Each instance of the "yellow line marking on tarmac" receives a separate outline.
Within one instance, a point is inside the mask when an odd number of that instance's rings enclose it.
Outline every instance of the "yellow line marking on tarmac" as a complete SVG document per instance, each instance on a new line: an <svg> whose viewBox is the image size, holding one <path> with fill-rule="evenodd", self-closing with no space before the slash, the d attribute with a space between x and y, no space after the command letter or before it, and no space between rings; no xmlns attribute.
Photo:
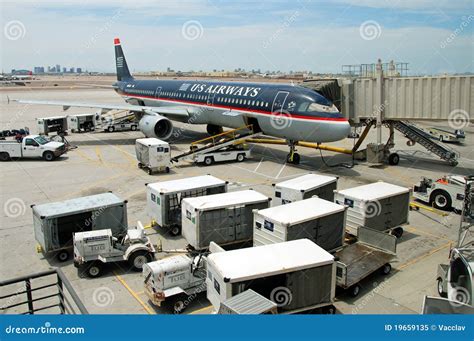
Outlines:
<svg viewBox="0 0 474 341"><path fill-rule="evenodd" d="M99 163L105 166L105 165L102 158L101 151L98 145L97 147L96 145L95 152L98 159Z"/></svg>
<svg viewBox="0 0 474 341"><path fill-rule="evenodd" d="M149 314L156 314L154 310L152 309L138 296L139 294L137 293L132 289L130 287L120 275L118 275L115 271L113 272L115 276L119 281L129 292L140 304L148 313Z"/></svg>
<svg viewBox="0 0 474 341"><path fill-rule="evenodd" d="M444 244L441 246L433 249L424 254L421 255L405 263L404 263L397 267L397 270L401 270L421 260L430 256L435 253L448 247L453 243L451 242L447 242L449 243Z"/></svg>
<svg viewBox="0 0 474 341"><path fill-rule="evenodd" d="M83 158L90 162L97 164L98 162L98 161L91 158L86 154L80 150L78 149L76 149L75 152L76 153Z"/></svg>
<svg viewBox="0 0 474 341"><path fill-rule="evenodd" d="M418 233L423 235L430 236L438 240L444 240L452 242L455 242L447 238L435 235L429 232L423 231L420 230L410 225L405 227L404 228L404 229L410 232L414 233Z"/></svg>
<svg viewBox="0 0 474 341"><path fill-rule="evenodd" d="M207 309L212 308L212 305L209 305L209 306L201 308L190 313L191 314L196 314L205 310L209 310ZM209 315L212 312L208 312Z"/></svg>
<svg viewBox="0 0 474 341"><path fill-rule="evenodd" d="M135 168L136 164L137 164L137 160L128 152L122 148L118 146L114 146L112 147L116 149L126 156L127 159L129 159L131 168Z"/></svg>

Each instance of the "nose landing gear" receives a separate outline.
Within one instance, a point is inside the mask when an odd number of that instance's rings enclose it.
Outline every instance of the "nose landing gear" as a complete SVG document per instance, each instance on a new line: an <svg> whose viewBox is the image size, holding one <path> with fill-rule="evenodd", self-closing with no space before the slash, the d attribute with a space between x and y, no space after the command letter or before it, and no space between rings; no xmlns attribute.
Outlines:
<svg viewBox="0 0 474 341"><path fill-rule="evenodd" d="M296 152L296 148L295 147L296 143L297 142L289 140L288 143L290 150L289 154L287 156L287 160L286 158L287 163L294 164L296 165L300 163L300 155Z"/></svg>

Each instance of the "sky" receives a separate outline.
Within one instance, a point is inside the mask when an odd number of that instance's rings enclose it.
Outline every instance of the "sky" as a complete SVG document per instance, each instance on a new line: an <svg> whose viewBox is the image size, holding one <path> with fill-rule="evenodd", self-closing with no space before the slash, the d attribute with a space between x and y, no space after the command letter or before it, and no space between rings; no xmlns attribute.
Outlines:
<svg viewBox="0 0 474 341"><path fill-rule="evenodd" d="M120 37L131 72L164 70L168 67L180 71L254 69L277 71L311 71L317 73L339 73L343 64L375 63L379 57L384 61L409 62L409 73L413 75L474 72L474 0L369 0L225 1L221 0L183 1L136 0L18 1L0 0L2 35L0 42L0 66L3 71L59 64L68 67L81 67L90 71L113 72L115 68L113 38Z"/></svg>

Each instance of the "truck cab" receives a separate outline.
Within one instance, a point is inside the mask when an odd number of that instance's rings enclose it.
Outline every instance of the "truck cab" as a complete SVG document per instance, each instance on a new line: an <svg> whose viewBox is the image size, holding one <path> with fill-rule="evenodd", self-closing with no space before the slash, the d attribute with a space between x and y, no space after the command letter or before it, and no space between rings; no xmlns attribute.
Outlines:
<svg viewBox="0 0 474 341"><path fill-rule="evenodd" d="M10 140L0 141L0 161L7 161L13 158L42 158L47 161L51 161L68 151L64 143L52 141L40 135L27 135L18 141L14 140Z"/></svg>

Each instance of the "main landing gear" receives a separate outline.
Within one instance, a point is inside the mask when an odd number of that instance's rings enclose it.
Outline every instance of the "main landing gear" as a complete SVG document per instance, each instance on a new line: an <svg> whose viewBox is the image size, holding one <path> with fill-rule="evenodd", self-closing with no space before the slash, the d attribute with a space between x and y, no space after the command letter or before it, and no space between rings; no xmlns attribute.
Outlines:
<svg viewBox="0 0 474 341"><path fill-rule="evenodd" d="M295 141L288 141L288 144L290 148L290 151L288 155L287 156L287 163L295 164L296 165L300 163L300 156L296 151L295 147L296 143Z"/></svg>

